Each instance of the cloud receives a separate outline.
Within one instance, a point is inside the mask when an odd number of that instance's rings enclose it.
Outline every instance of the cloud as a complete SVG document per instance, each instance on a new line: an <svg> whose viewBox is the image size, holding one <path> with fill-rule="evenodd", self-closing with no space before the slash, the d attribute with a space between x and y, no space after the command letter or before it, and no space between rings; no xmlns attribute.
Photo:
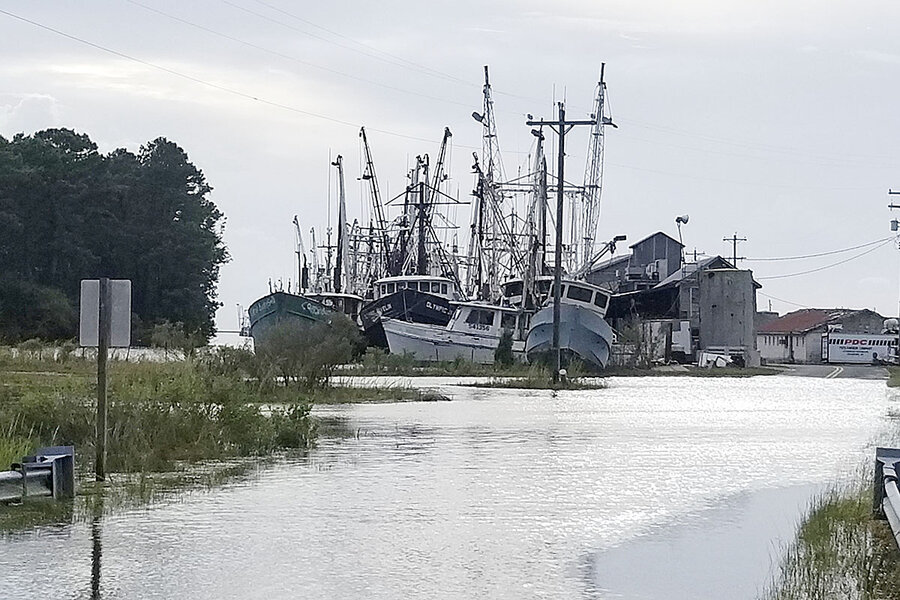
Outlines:
<svg viewBox="0 0 900 600"><path fill-rule="evenodd" d="M872 62L887 64L900 64L900 54L889 53L875 50L859 50L852 53L855 57Z"/></svg>
<svg viewBox="0 0 900 600"><path fill-rule="evenodd" d="M23 93L15 94L0 94L0 132L14 133L27 130L34 130L36 126L40 129L61 125L61 107L57 99L50 95L34 93Z"/></svg>

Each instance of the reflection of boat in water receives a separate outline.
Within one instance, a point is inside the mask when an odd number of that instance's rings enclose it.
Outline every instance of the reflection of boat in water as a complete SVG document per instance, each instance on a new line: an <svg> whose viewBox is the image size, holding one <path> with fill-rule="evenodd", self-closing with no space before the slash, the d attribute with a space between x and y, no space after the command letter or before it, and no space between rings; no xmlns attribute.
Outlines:
<svg viewBox="0 0 900 600"><path fill-rule="evenodd" d="M580 281L576 282L563 280L561 288L560 307L559 347L563 357L567 360L579 359L589 367L597 369L604 369L608 362L614 335L604 318L609 302L610 294L599 287ZM548 358L552 350L553 312L553 293L543 307L532 318L525 345L525 349L530 362Z"/></svg>
<svg viewBox="0 0 900 600"><path fill-rule="evenodd" d="M265 344L267 338L278 325L285 323L297 323L301 325L311 325L315 323L327 323L332 315L336 314L335 310L321 303L306 297L281 291L276 291L257 300L249 307L248 312L250 323L250 333L256 345Z"/></svg>
<svg viewBox="0 0 900 600"><path fill-rule="evenodd" d="M389 319L429 325L446 326L455 311L450 302L460 300L460 295L456 283L449 278L421 275L409 275L383 278L374 283L374 300L361 308L360 320L369 343L387 349L388 345L382 322Z"/></svg>
<svg viewBox="0 0 900 600"><path fill-rule="evenodd" d="M518 360L524 360L524 339L528 326L528 314L517 309L475 302L459 303L451 319L444 327L385 318L382 323L390 352L396 354L411 354L416 360L429 361L450 361L460 358L483 364L492 364L502 335L506 330L513 334L512 354Z"/></svg>

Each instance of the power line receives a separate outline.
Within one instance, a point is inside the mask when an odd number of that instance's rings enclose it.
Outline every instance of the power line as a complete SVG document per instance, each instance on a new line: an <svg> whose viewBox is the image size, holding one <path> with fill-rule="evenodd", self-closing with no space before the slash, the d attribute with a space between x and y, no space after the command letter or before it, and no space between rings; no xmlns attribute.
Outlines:
<svg viewBox="0 0 900 600"><path fill-rule="evenodd" d="M304 30L277 19L273 18L261 13L239 5L228 0L219 0L223 3L236 9L264 20L332 45L396 66L408 69L412 68L408 65L393 59L377 55L372 52L368 52ZM431 72L426 68L413 68L417 72L435 77L456 79L443 74Z"/></svg>
<svg viewBox="0 0 900 600"><path fill-rule="evenodd" d="M801 308L809 308L808 305L798 303L782 299L768 294L760 291L757 291L758 294L770 299L774 300Z"/></svg>
<svg viewBox="0 0 900 600"><path fill-rule="evenodd" d="M410 66L419 71L429 73L457 83L461 83L476 87L479 85L469 81L415 62L379 49L354 39L348 36L322 26L302 17L261 0L253 0L258 4L262 5L272 10L340 38L345 39L364 48L383 55Z"/></svg>
<svg viewBox="0 0 900 600"><path fill-rule="evenodd" d="M753 258L748 258L744 260L757 262L758 261L782 261L797 260L821 257L851 251L870 246L893 239L893 235L888 237L847 248L805 255L781 257Z"/></svg>
<svg viewBox="0 0 900 600"><path fill-rule="evenodd" d="M758 280L767 280L787 278L809 274L817 272L841 265L866 255L877 250L891 242L893 238L889 238L889 239L874 247L854 256L832 264L817 268L795 273L772 276L761 277L757 277Z"/></svg>
<svg viewBox="0 0 900 600"><path fill-rule="evenodd" d="M218 84L147 61L84 39L7 11L0 8L0 13L71 40L113 55L193 82L249 100L273 107L351 127L360 128L359 124L274 101L222 85ZM368 130L388 135L418 141L433 143L434 140L371 127ZM461 146L466 148L479 149L474 146Z"/></svg>
<svg viewBox="0 0 900 600"><path fill-rule="evenodd" d="M445 97L435 96L390 85L334 69L279 52L193 22L134 0L125 0L134 5L172 20L233 42L288 60L343 77L398 92L433 100L466 107L471 107L472 103L453 100Z"/></svg>

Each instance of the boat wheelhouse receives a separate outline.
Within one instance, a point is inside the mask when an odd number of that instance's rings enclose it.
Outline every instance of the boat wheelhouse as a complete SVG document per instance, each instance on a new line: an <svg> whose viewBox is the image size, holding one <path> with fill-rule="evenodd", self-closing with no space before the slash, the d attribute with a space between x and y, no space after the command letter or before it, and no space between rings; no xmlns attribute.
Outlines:
<svg viewBox="0 0 900 600"><path fill-rule="evenodd" d="M319 293L307 293L305 296L333 310L344 314L358 325L359 321L360 310L364 299L358 295L332 292L321 292Z"/></svg>
<svg viewBox="0 0 900 600"><path fill-rule="evenodd" d="M519 309L478 302L458 303L451 319L444 327L389 319L383 320L383 326L390 351L395 354L408 354L421 361L451 361L459 358L482 364L492 364L502 335L509 330L513 337L512 354L518 360L524 360L524 340L530 325L528 313Z"/></svg>
<svg viewBox="0 0 900 600"><path fill-rule="evenodd" d="M509 306L523 307L527 304L525 296L525 283L523 279L518 278L509 280L501 284L500 288L501 292L501 304ZM550 293L553 281L553 276L538 276L533 283L533 291L532 308L541 306L546 300Z"/></svg>
<svg viewBox="0 0 900 600"><path fill-rule="evenodd" d="M369 343L384 348L389 348L381 321L388 319L432 325L445 326L453 315L453 303L461 301L461 294L457 283L450 278L425 275L405 275L388 277L377 280L373 285L374 300L364 305L360 313L360 320Z"/></svg>

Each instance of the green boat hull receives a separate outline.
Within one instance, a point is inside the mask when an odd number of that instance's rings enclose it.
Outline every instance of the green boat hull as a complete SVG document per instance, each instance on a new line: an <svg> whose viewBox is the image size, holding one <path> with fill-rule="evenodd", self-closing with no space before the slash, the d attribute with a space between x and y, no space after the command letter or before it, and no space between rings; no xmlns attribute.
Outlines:
<svg viewBox="0 0 900 600"><path fill-rule="evenodd" d="M336 311L314 300L298 295L281 292L274 292L257 300L249 307L248 312L250 323L250 333L254 340L254 344L258 346L266 343L271 334L280 324L296 324L302 326L311 326L317 323L329 323Z"/></svg>

